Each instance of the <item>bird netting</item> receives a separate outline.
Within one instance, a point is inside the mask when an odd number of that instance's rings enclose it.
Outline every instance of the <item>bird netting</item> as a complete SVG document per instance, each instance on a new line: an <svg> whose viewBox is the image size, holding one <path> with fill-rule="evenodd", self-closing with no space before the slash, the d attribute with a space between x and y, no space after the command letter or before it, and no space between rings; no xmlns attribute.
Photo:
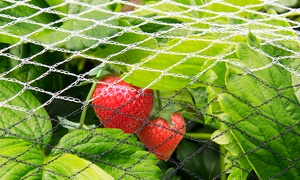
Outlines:
<svg viewBox="0 0 300 180"><path fill-rule="evenodd" d="M0 179L144 179L285 179L300 179L300 50L299 46L300 2L295 0L161 0L1 0L0 5Z"/></svg>

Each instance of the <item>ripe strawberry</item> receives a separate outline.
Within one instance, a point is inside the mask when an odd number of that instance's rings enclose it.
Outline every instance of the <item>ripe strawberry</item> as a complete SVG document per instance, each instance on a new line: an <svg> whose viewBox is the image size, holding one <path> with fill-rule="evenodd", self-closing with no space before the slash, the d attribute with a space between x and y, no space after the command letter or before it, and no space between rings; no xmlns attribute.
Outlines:
<svg viewBox="0 0 300 180"><path fill-rule="evenodd" d="M134 133L143 125L145 121L149 116L151 112L153 107L154 101L153 91L148 89L143 91L138 87L129 84L124 81L119 77L112 76L108 76L100 81L97 85L93 93L92 99L94 99L92 102L93 107L96 114L105 127L110 128L117 128L121 129L126 133Z"/></svg>
<svg viewBox="0 0 300 180"><path fill-rule="evenodd" d="M137 134L141 142L146 146L149 151L154 153L155 154L157 158L162 160L167 161L170 157L182 139L184 134L186 130L184 119L181 115L182 114L175 112L177 113L172 113L171 118L172 124L173 122L174 127L171 127L169 123L165 119L161 118L158 118L151 121L139 132Z"/></svg>

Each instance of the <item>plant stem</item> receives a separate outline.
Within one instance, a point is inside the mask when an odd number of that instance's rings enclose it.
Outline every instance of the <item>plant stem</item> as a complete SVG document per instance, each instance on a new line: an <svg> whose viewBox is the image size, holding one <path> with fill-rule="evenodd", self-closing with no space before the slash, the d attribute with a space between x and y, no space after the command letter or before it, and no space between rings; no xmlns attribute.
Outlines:
<svg viewBox="0 0 300 180"><path fill-rule="evenodd" d="M121 12L122 8L122 6L119 2L118 4L117 2L116 7L114 11L115 12Z"/></svg>
<svg viewBox="0 0 300 180"><path fill-rule="evenodd" d="M228 179L226 177L225 171L224 173L225 169L225 158L226 150L224 146L222 145L220 145L220 172L223 173L220 180L224 180Z"/></svg>
<svg viewBox="0 0 300 180"><path fill-rule="evenodd" d="M79 129L82 129L84 124L87 110L88 105L93 93L95 88L97 84L98 83L94 82L91 87L87 97L86 98L84 105L84 106L83 110L81 114L80 121ZM102 71L101 69L100 69L96 76L97 77L99 77L101 75Z"/></svg>
<svg viewBox="0 0 300 180"><path fill-rule="evenodd" d="M213 134L210 133L186 133L187 136L189 136L193 137L197 139L206 140L207 139L211 139L211 135Z"/></svg>
<svg viewBox="0 0 300 180"><path fill-rule="evenodd" d="M156 90L157 99L158 105L158 109L161 110L162 108L162 103L160 95L160 91L158 90Z"/></svg>

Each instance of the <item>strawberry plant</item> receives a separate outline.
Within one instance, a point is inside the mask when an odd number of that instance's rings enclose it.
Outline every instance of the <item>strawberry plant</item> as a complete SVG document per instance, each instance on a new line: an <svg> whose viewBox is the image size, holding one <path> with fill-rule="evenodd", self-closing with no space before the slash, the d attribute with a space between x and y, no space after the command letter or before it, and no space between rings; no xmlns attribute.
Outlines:
<svg viewBox="0 0 300 180"><path fill-rule="evenodd" d="M274 3L258 0L241 1L229 0L214 1L206 0L138 1L137 5L131 1L97 0L64 1L60 0L39 0L21 1L5 0L0 3L0 178L6 179L202 179L299 179L299 147L300 137L299 121L300 117L299 74L299 16L294 7L299 8L299 2L278 0Z"/></svg>
<svg viewBox="0 0 300 180"><path fill-rule="evenodd" d="M54 148L50 144L53 130L57 128L52 126L50 119L46 111L34 96L27 90L22 93L23 87L14 82L1 80L0 83L3 90L1 94L1 102L6 102L6 106L0 108L1 116L1 129L6 130L1 132L1 147L0 145L1 155L0 159L1 167L0 176L4 179L9 179L13 178L22 179L58 179L72 177L79 179L96 179L100 178L104 180L110 179L127 178L143 178L145 177L158 178L160 174L160 169L154 164L158 161L153 155L145 151L135 137L130 136L117 129L103 129L79 130L71 132L63 136ZM130 168L131 164L135 164L135 168ZM18 109L12 109L12 107L18 107ZM143 168L147 164L147 169ZM30 114L25 111L33 112ZM18 159L16 162L12 159Z"/></svg>

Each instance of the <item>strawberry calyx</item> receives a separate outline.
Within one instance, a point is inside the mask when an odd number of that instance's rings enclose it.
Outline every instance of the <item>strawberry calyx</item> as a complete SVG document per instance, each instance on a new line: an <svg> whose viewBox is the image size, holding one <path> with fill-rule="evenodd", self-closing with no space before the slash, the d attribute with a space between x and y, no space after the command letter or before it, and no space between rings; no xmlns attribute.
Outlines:
<svg viewBox="0 0 300 180"><path fill-rule="evenodd" d="M137 135L140 140L150 152L154 153L157 158L162 160L164 161L168 161L174 151L183 138L186 131L186 126L184 120L184 119L180 113L176 112L175 112L171 114L171 119L173 123L173 127L171 127L169 123L163 118L160 117L152 119L142 130L137 133Z"/></svg>
<svg viewBox="0 0 300 180"><path fill-rule="evenodd" d="M162 118L166 120L170 125L173 129L174 126L171 119L172 113L179 112L179 113L183 112L186 108L187 107L183 107L177 104L171 104L166 98L162 98L160 94L160 90L156 90L155 93L156 93L155 102L155 107L154 105L155 111L152 112L152 117L155 118Z"/></svg>
<svg viewBox="0 0 300 180"><path fill-rule="evenodd" d="M167 110L164 110L159 112L157 117L154 118L161 118L167 121L171 127L175 127L174 126L172 122L171 117L172 112Z"/></svg>
<svg viewBox="0 0 300 180"><path fill-rule="evenodd" d="M157 113L153 116L155 119L160 118L162 118L166 120L170 125L172 127L174 126L171 120L171 115L174 110L175 109L171 109L168 107L163 107L162 102L160 95L160 91L158 90L156 90L156 103L157 101L155 108L156 110L157 108Z"/></svg>
<svg viewBox="0 0 300 180"><path fill-rule="evenodd" d="M172 121L172 117L171 119L173 113L180 113L186 108L181 108L177 106L170 106L172 105L169 106L164 108L160 110L154 115L152 115L152 117L157 118L162 118L166 120L170 125L171 129L172 127L173 129L174 125Z"/></svg>
<svg viewBox="0 0 300 180"><path fill-rule="evenodd" d="M100 77L109 75L114 74L118 76L121 74L120 70L119 70L110 64L104 64L102 65L101 63L101 65L97 67L90 71L88 75L91 77L96 76L96 77ZM100 76L99 74L100 71ZM98 78L101 79L103 78Z"/></svg>
<svg viewBox="0 0 300 180"><path fill-rule="evenodd" d="M85 102L83 106L83 109L81 114L80 121L78 128L78 129L82 129L84 125L85 119L86 114L88 105L92 97L93 92L97 84L98 80L102 79L112 74L114 74L116 75L120 73L120 71L119 71L115 68L109 64L101 64L100 66L96 68L92 71L91 71L89 75L91 76L95 76L93 79L97 81L93 81L93 83L87 96ZM96 74L92 74L93 71ZM87 82L82 82L85 83Z"/></svg>

